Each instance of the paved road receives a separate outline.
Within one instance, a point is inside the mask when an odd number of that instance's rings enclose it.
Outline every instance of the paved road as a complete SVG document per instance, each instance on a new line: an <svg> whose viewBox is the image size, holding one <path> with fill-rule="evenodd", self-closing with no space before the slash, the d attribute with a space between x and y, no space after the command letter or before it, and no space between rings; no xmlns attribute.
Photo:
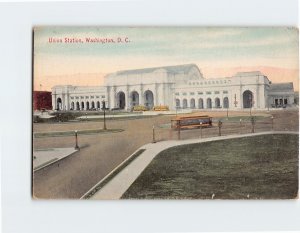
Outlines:
<svg viewBox="0 0 300 233"><path fill-rule="evenodd" d="M107 126L111 128L121 128L125 130L119 133L109 134L80 135L79 139L79 145L86 145L80 151L56 164L51 165L34 173L33 180L35 198L79 198L119 164L137 149L143 145L152 141L152 125L168 124L170 121L171 116L157 116L149 118L130 120L116 120L107 122ZM39 124L34 124L34 132L59 131L71 130L94 129L103 127L101 122L81 122L79 123ZM271 112L270 114L274 115L274 130L289 130L298 131L298 111L289 111L285 110ZM60 137L38 138L34 139L34 149L71 147L74 146L74 136L68 137ZM161 128L156 128L156 140L176 139L177 135L169 130ZM223 134L239 133L241 130L237 123L230 123L221 130ZM183 139L200 137L200 130L189 130L181 133ZM203 130L203 135L210 136L216 136L218 132L217 127ZM264 120L269 124L258 126L258 131L266 131L271 129L269 117ZM208 114L217 117L226 115L226 112L205 112ZM249 114L246 112L240 113L236 111L232 114L243 115ZM243 133L249 132L250 128L249 124Z"/></svg>
<svg viewBox="0 0 300 233"><path fill-rule="evenodd" d="M169 122L168 117L154 117L152 118L107 122L107 127L118 128L126 130L120 133L108 134L83 135L79 137L79 145L88 145L73 155L68 157L60 162L38 171L34 173L34 177L33 181L34 187L34 196L37 198L79 198L88 190L138 148L147 143L151 142L152 138L152 124L161 124ZM81 123L43 124L34 124L34 132L65 130L88 129L102 127L102 122L87 122ZM34 148L67 147L74 145L74 136L69 137L60 137L38 138L34 139Z"/></svg>

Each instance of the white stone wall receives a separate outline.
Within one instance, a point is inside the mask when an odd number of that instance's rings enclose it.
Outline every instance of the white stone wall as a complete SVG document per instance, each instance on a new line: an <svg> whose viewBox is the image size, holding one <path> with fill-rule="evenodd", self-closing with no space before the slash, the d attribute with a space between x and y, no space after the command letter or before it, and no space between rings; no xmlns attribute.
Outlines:
<svg viewBox="0 0 300 233"><path fill-rule="evenodd" d="M65 86L54 86L52 89L52 100L53 110L59 109L60 110L64 110L77 109L77 101L79 104L79 110L88 110L87 106L88 104L91 109L94 101L94 107L97 108L97 102L99 102L101 107L101 101L106 100L106 91L104 87L88 87L72 86L69 85ZM58 97L62 100L62 104L57 104Z"/></svg>
<svg viewBox="0 0 300 233"><path fill-rule="evenodd" d="M52 88L52 101L54 109L69 110L79 102L80 106L79 110L86 110L88 102L90 109L93 101L95 103L105 101L108 108L118 108L120 104L119 95L122 91L125 95L125 110L130 110L136 102L132 101L132 92L138 93L139 105L145 105L145 94L148 90L152 92L154 101L153 105L167 105L171 109L175 109L176 104L176 100L180 101L180 108L199 108L199 99L203 99L203 108L208 109L208 99L211 99L211 109L225 108L224 103L224 98L228 98L229 104L229 109L234 109L238 110L244 108L243 92L250 91L252 94L252 108L257 109L264 109L274 102L274 98L269 95L269 86L270 82L267 77L259 72L249 72L239 73L232 77L211 79L205 79L197 66L193 65L187 70L183 71L177 70L174 72L164 68L152 69L150 73L146 68L144 73L140 70L117 72L106 76L104 81L105 85L102 87L80 87L65 85L67 86L56 86ZM292 94L287 93L285 98L288 98L290 103L294 102ZM220 102L218 107L216 99ZM57 103L60 97L61 103ZM82 101L84 106L82 107Z"/></svg>

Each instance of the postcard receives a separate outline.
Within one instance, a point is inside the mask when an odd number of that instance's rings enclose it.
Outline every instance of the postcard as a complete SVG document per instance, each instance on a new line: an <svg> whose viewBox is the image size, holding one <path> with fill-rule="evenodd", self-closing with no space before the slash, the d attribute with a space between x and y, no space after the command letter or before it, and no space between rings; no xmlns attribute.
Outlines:
<svg viewBox="0 0 300 233"><path fill-rule="evenodd" d="M33 28L33 51L32 130L32 195L34 199L80 199L84 200L151 199L244 199L298 199L299 159L299 78L298 29L288 27L103 27L40 26Z"/></svg>

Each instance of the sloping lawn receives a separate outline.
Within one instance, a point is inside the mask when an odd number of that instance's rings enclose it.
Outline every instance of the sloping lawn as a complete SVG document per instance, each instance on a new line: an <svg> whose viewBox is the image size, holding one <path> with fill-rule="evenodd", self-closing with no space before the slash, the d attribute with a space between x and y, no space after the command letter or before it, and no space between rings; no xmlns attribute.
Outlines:
<svg viewBox="0 0 300 233"><path fill-rule="evenodd" d="M287 199L296 198L298 191L298 135L288 134L275 135L269 135L257 136L194 144L173 147L159 153L149 165L123 195L122 198L139 199L213 199L261 199Z"/></svg>

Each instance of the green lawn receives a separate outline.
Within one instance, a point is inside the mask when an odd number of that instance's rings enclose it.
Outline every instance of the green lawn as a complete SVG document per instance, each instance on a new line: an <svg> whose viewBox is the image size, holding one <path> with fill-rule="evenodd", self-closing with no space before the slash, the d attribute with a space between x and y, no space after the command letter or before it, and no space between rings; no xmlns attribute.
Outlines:
<svg viewBox="0 0 300 233"><path fill-rule="evenodd" d="M187 145L172 147L158 154L155 158L124 194L122 198L145 199L211 199L213 195L215 199L285 199L296 198L298 191L298 135L271 135L257 136Z"/></svg>
<svg viewBox="0 0 300 233"><path fill-rule="evenodd" d="M227 117L217 118L212 119L216 121L220 120L224 122L240 122L240 120L241 118L243 122L251 122L251 117L249 116L230 116L230 114L227 120ZM260 121L266 118L268 118L267 116L263 116L259 115L257 116L253 116L255 120L256 121Z"/></svg>
<svg viewBox="0 0 300 233"><path fill-rule="evenodd" d="M34 133L34 137L36 138L49 137L58 137L71 136L75 136L75 131L57 131L53 132L44 132ZM121 132L125 130L121 129L109 129L105 130L101 129L88 129L86 130L78 130L78 135L98 134L115 133Z"/></svg>

